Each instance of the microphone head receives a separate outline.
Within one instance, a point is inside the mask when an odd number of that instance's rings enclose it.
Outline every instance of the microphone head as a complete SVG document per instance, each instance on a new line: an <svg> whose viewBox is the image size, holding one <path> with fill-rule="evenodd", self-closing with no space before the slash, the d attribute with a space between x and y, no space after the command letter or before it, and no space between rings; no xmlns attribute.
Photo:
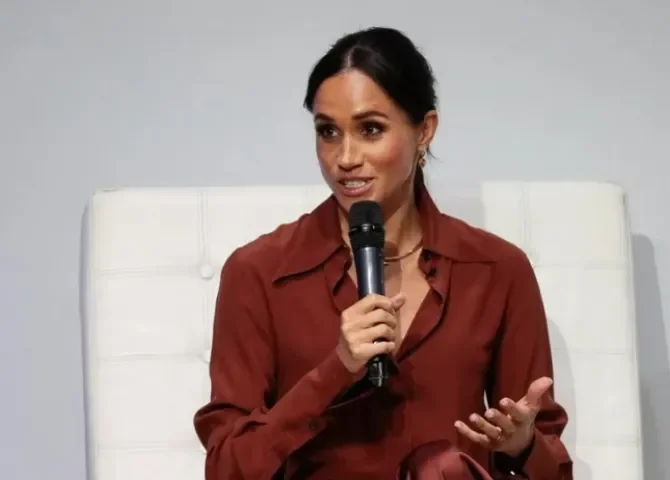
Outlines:
<svg viewBox="0 0 670 480"><path fill-rule="evenodd" d="M349 214L349 223L350 227L358 228L362 228L363 225L376 225L383 228L383 216L381 208L378 203L370 200L363 200L355 203L350 207Z"/></svg>
<svg viewBox="0 0 670 480"><path fill-rule="evenodd" d="M349 235L352 249L356 250L363 247L370 246L383 248L385 241L383 215L381 208L378 203L368 200L365 200L354 203L350 208L349 213Z"/></svg>

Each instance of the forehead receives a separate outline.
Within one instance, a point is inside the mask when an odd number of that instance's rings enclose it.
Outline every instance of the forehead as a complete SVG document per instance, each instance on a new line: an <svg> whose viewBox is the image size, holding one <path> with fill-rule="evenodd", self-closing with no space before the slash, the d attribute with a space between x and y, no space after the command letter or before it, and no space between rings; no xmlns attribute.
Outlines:
<svg viewBox="0 0 670 480"><path fill-rule="evenodd" d="M357 70L346 70L325 80L321 85L315 95L314 106L315 113L324 114L334 118L349 117L367 110L376 110L386 114L390 117L402 118L402 112L382 88L377 85L370 77Z"/></svg>

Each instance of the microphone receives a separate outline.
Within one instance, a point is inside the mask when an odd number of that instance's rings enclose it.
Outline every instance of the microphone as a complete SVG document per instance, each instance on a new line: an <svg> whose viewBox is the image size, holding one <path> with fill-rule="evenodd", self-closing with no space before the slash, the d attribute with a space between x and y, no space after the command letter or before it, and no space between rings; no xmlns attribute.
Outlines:
<svg viewBox="0 0 670 480"><path fill-rule="evenodd" d="M354 258L358 289L359 299L371 294L385 295L383 269L385 234L382 210L376 202L365 200L354 203L351 207L349 213L349 236ZM382 387L385 383L389 376L390 358L386 355L377 355L368 362L367 378L375 387Z"/></svg>

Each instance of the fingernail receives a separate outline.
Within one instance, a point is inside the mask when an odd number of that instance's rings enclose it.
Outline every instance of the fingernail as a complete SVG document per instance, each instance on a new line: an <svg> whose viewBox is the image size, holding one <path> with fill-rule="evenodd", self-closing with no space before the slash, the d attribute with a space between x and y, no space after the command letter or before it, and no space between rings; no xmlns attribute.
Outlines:
<svg viewBox="0 0 670 480"><path fill-rule="evenodd" d="M509 406L510 402L509 400L505 399L504 398L501 402L501 405L505 406Z"/></svg>
<svg viewBox="0 0 670 480"><path fill-rule="evenodd" d="M485 414L487 418L491 419L492 418L494 417L494 412L492 410L488 410Z"/></svg>
<svg viewBox="0 0 670 480"><path fill-rule="evenodd" d="M470 417L470 419L472 422L476 422L478 420L478 416L474 414L473 413Z"/></svg>

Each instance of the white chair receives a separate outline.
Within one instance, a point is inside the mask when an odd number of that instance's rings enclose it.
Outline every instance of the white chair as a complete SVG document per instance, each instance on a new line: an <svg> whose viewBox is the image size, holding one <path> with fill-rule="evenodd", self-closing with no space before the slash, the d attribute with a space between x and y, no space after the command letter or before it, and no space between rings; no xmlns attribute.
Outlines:
<svg viewBox="0 0 670 480"><path fill-rule="evenodd" d="M323 186L215 188L129 189L99 191L92 198L84 215L81 287L89 480L193 480L203 477L204 452L193 431L193 413L209 399L208 361L215 299L221 265L233 249L313 208L330 193ZM575 462L576 480L642 480L640 414L629 230L623 192L615 185L590 183L526 183L498 182L482 184L481 189L430 189L442 210L493 232L523 247L535 266L549 316L558 399L568 411L571 420L563 438Z"/></svg>

